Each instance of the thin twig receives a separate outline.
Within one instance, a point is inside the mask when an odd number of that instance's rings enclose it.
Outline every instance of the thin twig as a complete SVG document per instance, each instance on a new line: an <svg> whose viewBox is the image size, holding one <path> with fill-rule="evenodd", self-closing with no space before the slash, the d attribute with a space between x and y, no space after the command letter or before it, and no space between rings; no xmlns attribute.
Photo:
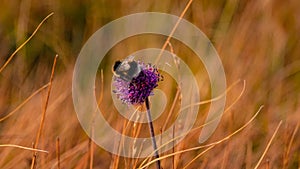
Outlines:
<svg viewBox="0 0 300 169"><path fill-rule="evenodd" d="M267 146L264 151L262 155L256 165L254 169L257 169L262 161L268 150L272 142L275 137L275 136L277 133L282 123L282 122L281 120L277 127L275 131L267 145Z"/></svg>
<svg viewBox="0 0 300 169"><path fill-rule="evenodd" d="M43 19L31 35L27 40L23 43L15 50L4 64L0 69L0 73L1 73L13 58L20 49L24 47L26 44L27 43L30 41L37 32L44 22L50 17L54 14L53 12L51 13Z"/></svg>
<svg viewBox="0 0 300 169"><path fill-rule="evenodd" d="M94 128L95 120L94 120L96 116L96 110L95 112L94 110L93 115L91 126L89 141L89 168L92 169L93 167L93 162L94 156L93 158L94 150L94 144L92 138L94 138ZM103 69L101 69L100 74L101 79L100 90L100 95L99 99L97 103L98 107L99 107L102 101L103 97L104 84L104 80Z"/></svg>
<svg viewBox="0 0 300 169"><path fill-rule="evenodd" d="M283 169L288 167L288 159L292 145L293 142L296 134L298 130L299 126L299 122L298 122L293 132L288 146L287 151L286 151L284 160Z"/></svg>
<svg viewBox="0 0 300 169"><path fill-rule="evenodd" d="M89 139L89 147L90 151L89 156L90 156L89 160L90 158L89 163L89 168L92 169L93 168L93 164L94 150L94 144L92 139L94 136L94 126L92 123L91 130L91 137Z"/></svg>
<svg viewBox="0 0 300 169"><path fill-rule="evenodd" d="M207 149L203 151L194 158L186 165L182 168L185 169L197 159L205 153L215 147L215 145L213 145L207 148Z"/></svg>
<svg viewBox="0 0 300 169"><path fill-rule="evenodd" d="M270 169L270 160L268 159L266 159L266 169Z"/></svg>
<svg viewBox="0 0 300 169"><path fill-rule="evenodd" d="M45 104L44 109L42 115L40 126L39 130L38 131L37 137L36 138L35 147L38 147L39 140L42 133L42 132L44 125L45 118L46 112L48 105L49 100L52 87L52 84L54 73L55 68L58 56L59 55L56 55L54 61L52 68L51 74L49 82L49 86L47 95Z"/></svg>
<svg viewBox="0 0 300 169"><path fill-rule="evenodd" d="M49 83L45 85L40 88L33 93L18 106L12 111L5 116L0 119L0 123L1 122L5 120L11 116L16 112L22 107L33 97L44 89L49 86Z"/></svg>
<svg viewBox="0 0 300 169"><path fill-rule="evenodd" d="M227 93L232 89L233 89L234 86L238 84L241 80L240 79L235 82L220 95L214 98L208 100L200 101L200 102L185 106L186 107L184 107L179 111L182 111L191 107L194 106L205 104L212 102L218 101L220 99L226 96ZM244 84L243 90L240 95L239 97L243 94L244 90L245 90L246 82L247 81L243 80L243 86Z"/></svg>
<svg viewBox="0 0 300 169"><path fill-rule="evenodd" d="M47 95L45 104L42 115L40 124L38 132L36 138L34 146L34 148L37 148L38 146L39 141L42 133L42 131L44 127L46 112L48 105L49 100L52 86L52 84L54 73L55 68L58 56L59 55L56 55L54 61L52 68L51 74L49 82L49 86ZM34 155L32 159L31 168L32 169L34 168L35 161L36 159L36 155Z"/></svg>
<svg viewBox="0 0 300 169"><path fill-rule="evenodd" d="M59 137L57 137L56 142L56 149L57 163L57 168L60 169L60 141Z"/></svg>
<svg viewBox="0 0 300 169"><path fill-rule="evenodd" d="M168 115L162 128L162 131L166 131L165 130L169 121L174 110L178 99L179 99L180 94L180 90L178 87L177 90L175 97L173 101L169 112L168 111Z"/></svg>
<svg viewBox="0 0 300 169"><path fill-rule="evenodd" d="M175 25L171 31L171 32L168 37L163 46L164 47L162 47L157 59L156 59L155 63L158 63L161 57L163 52L166 48L169 43L170 43L170 39L171 39L179 24L183 17L193 1L194 0L189 0L188 4L185 7L183 11L180 16Z"/></svg>
<svg viewBox="0 0 300 169"><path fill-rule="evenodd" d="M48 151L39 149L31 148L18 145L10 144L0 144L0 147L11 147L18 148L26 150L35 151L46 153L50 153Z"/></svg>
<svg viewBox="0 0 300 169"><path fill-rule="evenodd" d="M175 162L175 156L172 156L172 161L173 165L172 163L172 169L173 169L177 168L174 166L176 165ZM173 126L172 130L173 128L172 132L172 139L174 139L175 135L175 126L177 125L173 125ZM172 148L172 153L176 152L175 151L175 145L173 141Z"/></svg>

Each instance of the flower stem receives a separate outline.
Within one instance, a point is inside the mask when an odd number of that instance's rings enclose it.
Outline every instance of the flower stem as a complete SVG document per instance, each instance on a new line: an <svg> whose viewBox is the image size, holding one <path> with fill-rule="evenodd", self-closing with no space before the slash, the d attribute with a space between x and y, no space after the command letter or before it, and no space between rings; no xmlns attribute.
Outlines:
<svg viewBox="0 0 300 169"><path fill-rule="evenodd" d="M149 102L149 98L147 97L145 101L147 112L148 123L150 131L150 132L152 143L153 148L155 152L154 154L156 159L159 159L159 155L158 153L157 146L156 142L155 137L154 129L151 116ZM157 169L158 169L162 168L160 166L160 160L157 160L156 163L157 165Z"/></svg>

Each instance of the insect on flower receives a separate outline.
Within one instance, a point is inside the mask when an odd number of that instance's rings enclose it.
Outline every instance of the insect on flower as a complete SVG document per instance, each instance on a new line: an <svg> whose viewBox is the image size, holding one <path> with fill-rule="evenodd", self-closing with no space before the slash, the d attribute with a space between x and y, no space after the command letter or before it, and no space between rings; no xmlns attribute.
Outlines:
<svg viewBox="0 0 300 169"><path fill-rule="evenodd" d="M122 61L116 61L113 67L114 76L113 83L115 87L114 93L116 93L117 97L125 103L134 104L140 104L144 103L147 97L153 94L153 89L158 86L158 82L162 80L162 77L158 71L156 67L150 64L145 64L139 61L135 61L132 56Z"/></svg>
<svg viewBox="0 0 300 169"><path fill-rule="evenodd" d="M126 81L130 81L134 78L138 76L141 71L141 66L137 63L139 62L134 61L134 57L132 56L128 57L130 58L123 60L125 61L119 61L121 60L116 61L113 67L113 72L115 76L121 78Z"/></svg>

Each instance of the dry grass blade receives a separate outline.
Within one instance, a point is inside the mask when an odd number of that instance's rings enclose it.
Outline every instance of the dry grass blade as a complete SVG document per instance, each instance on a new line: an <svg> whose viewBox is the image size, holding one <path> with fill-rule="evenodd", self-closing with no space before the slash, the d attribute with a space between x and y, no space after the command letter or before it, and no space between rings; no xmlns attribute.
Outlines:
<svg viewBox="0 0 300 169"><path fill-rule="evenodd" d="M207 149L203 151L194 158L186 165L182 168L185 169L191 164L198 158L210 150L216 146L214 145L211 146L207 148Z"/></svg>
<svg viewBox="0 0 300 169"><path fill-rule="evenodd" d="M292 145L293 142L296 134L299 128L299 122L298 122L292 134L288 147L286 152L285 155L284 161L283 168L287 168L288 166L288 159Z"/></svg>
<svg viewBox="0 0 300 169"><path fill-rule="evenodd" d="M182 111L193 106L195 106L205 104L216 101L220 99L226 95L234 86L238 84L241 80L240 79L235 82L227 89L226 90L224 93L214 98L209 100L205 100L198 103L192 104L184 107L179 111ZM241 96L244 92L246 84L246 82L247 81L243 80L243 89L239 97L238 98L242 97Z"/></svg>
<svg viewBox="0 0 300 169"><path fill-rule="evenodd" d="M11 116L16 112L23 106L33 97L44 89L49 86L50 83L49 83L45 85L40 88L32 94L18 106L12 111L5 116L0 119L0 123L1 122L5 120Z"/></svg>
<svg viewBox="0 0 300 169"><path fill-rule="evenodd" d="M188 4L185 7L179 18L176 23L168 37L163 46L159 54L157 60L156 58L155 64L158 63L158 62L160 59L163 52L166 48L167 46L170 42L170 40L176 30L176 29L178 26L183 17L193 1L194 0L189 0Z"/></svg>
<svg viewBox="0 0 300 169"><path fill-rule="evenodd" d="M171 107L169 113L168 111L168 115L165 121L165 123L162 128L162 131L166 131L165 130L170 119L176 105L178 99L179 99L180 94L180 90L181 89L177 88L177 91Z"/></svg>
<svg viewBox="0 0 300 169"><path fill-rule="evenodd" d="M53 12L51 13L43 19L31 35L27 40L23 43L15 50L4 64L0 69L0 73L1 73L13 58L16 54L21 49L32 39L42 25L46 20L54 14Z"/></svg>
<svg viewBox="0 0 300 169"><path fill-rule="evenodd" d="M18 148L26 150L35 151L46 153L50 153L48 151L39 149L31 148L17 145L11 144L0 144L0 147L11 147Z"/></svg>
<svg viewBox="0 0 300 169"><path fill-rule="evenodd" d="M89 168L91 169L93 168L94 154L94 144L92 139L94 135L94 127L92 124L91 131L91 138L89 138Z"/></svg>
<svg viewBox="0 0 300 169"><path fill-rule="evenodd" d="M57 163L57 168L60 169L60 141L59 137L57 137L56 142L56 149Z"/></svg>
<svg viewBox="0 0 300 169"><path fill-rule="evenodd" d="M266 159L266 169L270 169L270 160L268 159Z"/></svg>
<svg viewBox="0 0 300 169"><path fill-rule="evenodd" d="M94 138L94 119L93 121L91 124L91 132L90 130L91 137L89 139L89 168L91 169L93 168L94 154L94 143L92 139L93 138ZM104 83L104 79L103 70L102 68L100 72L101 76L100 95L99 99L97 103L97 104L99 107L101 103L103 98ZM93 120L94 118L95 120L96 112L96 111L94 111L93 116Z"/></svg>
<svg viewBox="0 0 300 169"><path fill-rule="evenodd" d="M49 100L52 87L52 84L54 73L55 68L58 56L59 55L56 55L54 61L52 68L51 74L49 82L49 86L46 100L42 116L39 131L38 129L37 139L36 137L35 147L38 147L39 140L43 129L45 118L46 112L48 105Z"/></svg>
<svg viewBox="0 0 300 169"><path fill-rule="evenodd" d="M42 132L44 126L46 113L48 105L49 100L52 87L52 84L54 73L55 68L58 56L59 55L56 55L53 63L51 74L49 82L49 86L47 95L45 104L42 115L40 124L39 129L37 134L36 139L34 146L34 148L37 148L39 143L39 142ZM36 155L34 155L32 159L31 168L32 169L34 168L35 161L36 157Z"/></svg>
<svg viewBox="0 0 300 169"><path fill-rule="evenodd" d="M215 101L225 96L234 86L240 82L240 80L238 80L230 86L229 87L223 94L217 97L210 100L203 101L195 104L199 105L198 104L200 105L203 104L210 103L210 101ZM244 79L243 84L243 88L240 94L231 105L228 106L224 112L226 112L232 108L235 103L240 99L244 92L246 87L246 82ZM180 138L184 137L184 136L189 133L185 133L183 134L178 136L172 139L158 147L158 150L162 149L163 147ZM190 131L189 131L190 133L196 131L209 124L213 122L219 118L219 116L216 117L216 118L198 127L194 128ZM146 158L141 164L141 165L145 164L148 158ZM153 154L153 153L149 155L150 158Z"/></svg>
<svg viewBox="0 0 300 169"><path fill-rule="evenodd" d="M233 136L240 132L241 131L249 125L257 116L263 107L262 105L259 109L249 121L241 127L234 132L229 135L226 137L218 141L205 145L195 147L183 150L168 154L169 155L162 156L158 159L155 159L151 161L150 162L143 165L143 162L139 167L139 169L142 169L156 162L156 160L161 160L167 158L168 158L177 154L183 153L187 152L204 148L214 146L223 142L229 139Z"/></svg>
<svg viewBox="0 0 300 169"><path fill-rule="evenodd" d="M257 169L262 161L269 148L277 133L282 123L282 122L281 120L277 127L275 131L267 145L267 146L264 151L262 155L256 165L254 169Z"/></svg>
<svg viewBox="0 0 300 169"><path fill-rule="evenodd" d="M70 159L75 158L84 154L85 152L86 154L86 145L88 142L89 141L84 141L78 144L74 147L64 152L61 152L60 159L60 164L61 164L68 161L68 159ZM44 168L49 168L53 169L57 168L57 158L53 159L46 164Z"/></svg>

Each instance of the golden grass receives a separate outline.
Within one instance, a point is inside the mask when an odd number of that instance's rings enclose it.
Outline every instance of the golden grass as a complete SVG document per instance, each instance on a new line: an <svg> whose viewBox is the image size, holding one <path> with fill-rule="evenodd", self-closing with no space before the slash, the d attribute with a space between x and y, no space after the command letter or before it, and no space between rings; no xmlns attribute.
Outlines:
<svg viewBox="0 0 300 169"><path fill-rule="evenodd" d="M168 155L160 157L160 159L164 159L175 155L177 154L181 154L187 152L204 148L208 148L207 149L203 151L205 152L209 150L215 146L225 141L226 141L241 131L251 123L259 113L263 107L262 105L259 109L249 121L244 125L229 135L218 141L205 145L203 145L191 148L185 150L181 150L177 152L168 154ZM156 159L148 163L144 164L144 162L142 162L140 167L138 168L142 169L148 166L158 160ZM190 161L191 162L195 161L194 160L194 159ZM196 156L197 159L200 156ZM201 155L205 153L201 153ZM190 164L189 162L188 166Z"/></svg>
<svg viewBox="0 0 300 169"><path fill-rule="evenodd" d="M58 56L57 54L54 59L54 60L51 73L47 95L45 103L43 110L41 119L39 128L37 133L36 138L34 145L34 148L37 148L39 144L40 139L44 128L45 122L46 113L48 106L50 95L51 92L53 79L54 75L54 71L55 69ZM32 158L31 169L33 169L35 166L36 161L37 153L35 153Z"/></svg>
<svg viewBox="0 0 300 169"><path fill-rule="evenodd" d="M43 19L34 31L29 38L18 47L11 55L0 69L0 73L1 73L13 58L16 54L19 51L32 39L43 24L47 19L51 17L54 13L51 13Z"/></svg>
<svg viewBox="0 0 300 169"><path fill-rule="evenodd" d="M148 130L146 125L129 121L118 114L112 103L110 94L111 66L115 60L126 56L136 50L148 47L168 48L173 53L179 56L191 67L200 88L201 102L194 104L201 105L193 130L177 145L173 149L161 154L163 168L300 168L299 140L300 98L299 74L300 36L299 30L300 26L298 9L300 5L299 0L279 1L214 1L204 0L194 1L190 0L178 1L167 0L163 1L85 1L76 2L47 0L42 2L29 1L30 5L9 1L3 1L0 17L0 52L0 168L6 169L15 168L79 168L113 169L122 168L154 168L155 159L148 158L140 159L132 159L110 154L93 142L82 129L74 111L71 94L71 85L74 61L84 43L98 28L115 19L132 13L150 11L169 13L191 22L201 29L213 42L223 63L227 80L227 84L231 84L225 93L215 98L210 97L210 84L205 68L192 52L181 43L169 37L143 36L129 38L112 49L105 58L105 64L101 65L95 89L101 111L111 126L121 133L135 138L147 136ZM173 81L167 78L159 87L168 96L169 102L161 117L154 121L156 133L162 132L169 127L180 110L180 90ZM218 100L226 95L227 100L225 112L217 129L207 143L199 145L198 140L200 129L207 124L203 124L211 102ZM57 52L60 57L56 64L55 78L50 86L49 79L53 58ZM24 7L29 11L28 20L21 20ZM124 146L123 141L114 143L119 150ZM17 38L19 32L24 32L24 40ZM38 152L35 161L32 164L32 156ZM98 130L91 126L91 134ZM26 28L17 26L20 21ZM259 106L264 104L264 109L260 111ZM160 149L165 145L157 145ZM17 45L19 40L24 43ZM43 92L47 87L49 92ZM252 115L258 109L257 114Z"/></svg>
<svg viewBox="0 0 300 169"><path fill-rule="evenodd" d="M1 144L0 147L9 147L18 148L26 150L35 151L46 153L48 153L48 151L38 149L26 147L12 144Z"/></svg>
<svg viewBox="0 0 300 169"><path fill-rule="evenodd" d="M254 168L255 169L257 169L261 163L266 154L268 150L271 145L271 144L275 137L282 123L282 122L281 120L277 127L275 131L267 145L264 151L259 160Z"/></svg>

